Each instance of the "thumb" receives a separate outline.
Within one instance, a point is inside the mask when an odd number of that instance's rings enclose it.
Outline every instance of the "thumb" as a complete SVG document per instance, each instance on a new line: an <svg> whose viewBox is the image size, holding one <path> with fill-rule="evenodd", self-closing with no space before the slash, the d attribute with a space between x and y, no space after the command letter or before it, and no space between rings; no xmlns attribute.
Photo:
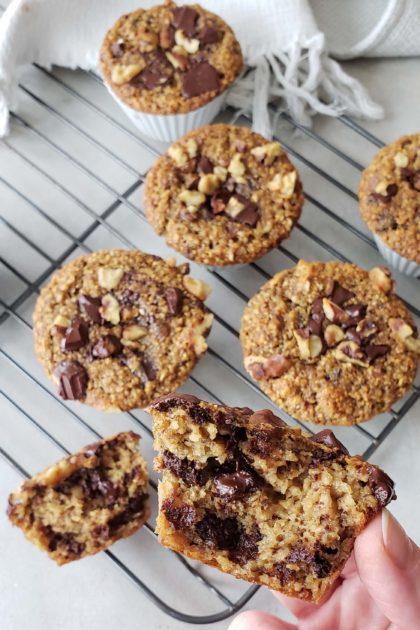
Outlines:
<svg viewBox="0 0 420 630"><path fill-rule="evenodd" d="M228 630L297 630L297 626L285 622L269 614L255 611L247 611L236 616L229 626Z"/></svg>
<svg viewBox="0 0 420 630"><path fill-rule="evenodd" d="M420 550L404 531L401 526L388 510L384 509L380 515L364 530L356 540L355 549L355 558L360 578L378 607L390 621L402 630L417 628L420 616Z"/></svg>

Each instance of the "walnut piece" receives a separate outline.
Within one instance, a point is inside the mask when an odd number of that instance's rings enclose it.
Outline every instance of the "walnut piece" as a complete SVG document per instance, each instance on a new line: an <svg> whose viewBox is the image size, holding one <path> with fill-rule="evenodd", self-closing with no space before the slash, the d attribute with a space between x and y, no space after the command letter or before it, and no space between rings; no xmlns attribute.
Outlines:
<svg viewBox="0 0 420 630"><path fill-rule="evenodd" d="M391 274L390 270L386 267L382 266L372 268L369 272L370 279L374 286L383 292L383 293L388 294L392 291L393 287L393 283Z"/></svg>
<svg viewBox="0 0 420 630"><path fill-rule="evenodd" d="M198 145L195 139L193 138L189 138L186 143L186 147L188 155L191 159L197 156L198 150Z"/></svg>
<svg viewBox="0 0 420 630"><path fill-rule="evenodd" d="M198 191L203 193L207 195L213 195L220 186L220 181L216 174L204 174L200 179L198 185Z"/></svg>
<svg viewBox="0 0 420 630"><path fill-rule="evenodd" d="M245 173L245 165L242 160L242 155L239 153L235 153L231 159L228 167L228 171L237 182L241 183L245 183L245 179L242 177Z"/></svg>
<svg viewBox="0 0 420 630"><path fill-rule="evenodd" d="M57 315L54 320L53 323L53 327L57 328L55 329L61 329L59 328L65 329L70 326L71 322L68 318L61 315Z"/></svg>
<svg viewBox="0 0 420 630"><path fill-rule="evenodd" d="M245 206L244 204L239 201L236 197L232 196L229 200L227 206L226 204L225 213L228 215L233 218L235 218L241 213Z"/></svg>
<svg viewBox="0 0 420 630"><path fill-rule="evenodd" d="M408 155L404 152L400 151L402 152L397 152L394 157L394 161L395 165L399 168L404 168L408 166L409 160Z"/></svg>
<svg viewBox="0 0 420 630"><path fill-rule="evenodd" d="M251 149L250 153L259 161L264 163L266 165L270 166L275 160L278 157L282 154L282 149L281 145L277 142L271 142Z"/></svg>
<svg viewBox="0 0 420 630"><path fill-rule="evenodd" d="M288 371L292 365L292 361L280 354L275 354L267 358L255 355L250 355L244 359L245 368L249 371L255 380L260 380L264 378L270 379L274 378L278 378Z"/></svg>
<svg viewBox="0 0 420 630"><path fill-rule="evenodd" d="M189 54L194 54L199 51L200 41L197 39L191 39L187 38L182 30L179 29L175 31L175 42L185 50Z"/></svg>
<svg viewBox="0 0 420 630"><path fill-rule="evenodd" d="M98 285L105 289L110 290L116 288L119 284L124 274L124 270L120 268L115 268L99 267L97 273Z"/></svg>
<svg viewBox="0 0 420 630"><path fill-rule="evenodd" d="M179 69L183 71L187 69L189 64L188 59L185 52L183 48L177 47L175 48L179 50L174 50L171 52L165 52L166 57L171 64L175 69Z"/></svg>
<svg viewBox="0 0 420 630"><path fill-rule="evenodd" d="M138 325L131 325L124 328L122 336L126 340L134 341L139 339L147 334L147 330L145 327Z"/></svg>
<svg viewBox="0 0 420 630"><path fill-rule="evenodd" d="M100 315L107 321L108 321L116 326L120 321L119 304L117 300L112 294L107 294L102 297L102 305L99 309Z"/></svg>
<svg viewBox="0 0 420 630"><path fill-rule="evenodd" d="M169 147L167 152L169 156L173 159L177 166L181 166L185 165L188 160L188 157L181 146L177 144L174 144Z"/></svg>
<svg viewBox="0 0 420 630"><path fill-rule="evenodd" d="M224 182L226 180L228 172L226 168L220 165L216 165L213 170L213 174L217 176L220 181L220 182Z"/></svg>
<svg viewBox="0 0 420 630"><path fill-rule="evenodd" d="M188 208L195 210L201 205L205 202L206 199L205 194L199 191L189 190L184 190L179 194L179 198L181 202L185 203Z"/></svg>
<svg viewBox="0 0 420 630"><path fill-rule="evenodd" d="M186 289L192 294L199 299L203 301L207 299L210 294L212 290L206 283L200 280L193 278L189 276L185 276L183 279L183 283Z"/></svg>
<svg viewBox="0 0 420 630"><path fill-rule="evenodd" d="M342 341L333 352L336 357L339 361L349 363L363 367L368 367L368 363L360 347L356 342L352 341Z"/></svg>
<svg viewBox="0 0 420 630"><path fill-rule="evenodd" d="M157 33L148 29L149 28L142 27L137 30L137 35L138 41L139 51L143 53L151 52L157 48L159 38Z"/></svg>
<svg viewBox="0 0 420 630"><path fill-rule="evenodd" d="M315 358L321 354L323 346L322 345L322 341L320 337L316 335L310 335L306 331L298 329L294 331L294 335L297 342L299 351L300 357L304 360Z"/></svg>
<svg viewBox="0 0 420 630"><path fill-rule="evenodd" d="M330 321L336 323L342 323L344 322L349 318L345 311L336 304L327 298L323 298L322 301L323 310L326 317Z"/></svg>
<svg viewBox="0 0 420 630"><path fill-rule="evenodd" d="M332 347L336 345L344 339L344 331L340 327L335 324L331 324L326 327L324 334L324 338L326 343L328 347Z"/></svg>
<svg viewBox="0 0 420 630"><path fill-rule="evenodd" d="M129 81L143 70L144 66L138 63L125 65L123 64L117 64L112 68L111 77L112 82L117 85L121 85Z"/></svg>

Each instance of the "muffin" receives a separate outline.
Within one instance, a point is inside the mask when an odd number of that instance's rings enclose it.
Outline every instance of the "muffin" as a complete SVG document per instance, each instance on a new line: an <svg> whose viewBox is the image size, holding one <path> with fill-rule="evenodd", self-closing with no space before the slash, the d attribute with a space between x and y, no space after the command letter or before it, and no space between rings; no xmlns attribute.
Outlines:
<svg viewBox="0 0 420 630"><path fill-rule="evenodd" d="M240 337L244 355L245 368L266 394L278 405L297 419L322 424L350 425L362 422L391 408L392 404L408 391L415 378L420 349L420 342L413 319L404 304L392 294L393 283L387 268L377 267L368 272L354 265L337 262L300 262L294 267L278 273L249 301L242 318Z"/></svg>
<svg viewBox="0 0 420 630"><path fill-rule="evenodd" d="M214 266L222 266L249 262L259 258L287 238L299 217L304 199L300 180L297 172L279 143L270 141L246 128L218 123L194 130L169 147L168 152L160 157L148 174L145 183L145 206L147 218L159 235L164 235L168 245L192 260Z"/></svg>
<svg viewBox="0 0 420 630"><path fill-rule="evenodd" d="M74 260L55 273L46 287L42 289L33 314L35 349L39 360L49 376L57 385L59 395L66 400L77 400L106 411L126 410L147 405L151 400L180 386L188 377L200 357L207 349L206 339L214 317L203 304L210 291L208 286L188 275L189 269L187 264L176 267L174 260L165 261L158 257L137 251L111 250L97 252Z"/></svg>
<svg viewBox="0 0 420 630"><path fill-rule="evenodd" d="M100 66L106 85L123 109L142 132L149 136L162 141L174 141L189 130L210 122L221 109L226 93L243 68L243 59L240 46L231 29L221 18L197 5L185 5L177 6L172 1L146 10L140 9L120 17L105 36L100 53Z"/></svg>
<svg viewBox="0 0 420 630"><path fill-rule="evenodd" d="M420 133L402 137L379 151L362 175L359 190L360 207L363 218L372 231L379 250L388 263L397 270L410 276L420 276Z"/></svg>
<svg viewBox="0 0 420 630"><path fill-rule="evenodd" d="M158 537L163 545L242 579L262 584L290 596L317 603L333 584L351 553L356 537L376 514L395 497L393 482L384 472L357 456L353 458L330 430L324 430L313 436L296 428L289 427L269 410L253 411L247 408L232 408L209 403L188 395L168 395L151 404L156 451L155 467L164 475L157 491L159 495Z"/></svg>
<svg viewBox="0 0 420 630"><path fill-rule="evenodd" d="M46 552L59 566L102 551L118 540L130 536L144 525L150 513L148 502L148 477L146 463L137 448L140 436L132 432L125 432L88 446L55 464L21 484L20 488L9 496L7 513L11 522L22 530L29 541Z"/></svg>

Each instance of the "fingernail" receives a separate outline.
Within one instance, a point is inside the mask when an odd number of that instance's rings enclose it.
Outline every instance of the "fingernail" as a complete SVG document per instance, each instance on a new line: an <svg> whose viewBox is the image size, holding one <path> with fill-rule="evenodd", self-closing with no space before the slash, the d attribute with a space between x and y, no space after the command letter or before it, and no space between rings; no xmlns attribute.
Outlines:
<svg viewBox="0 0 420 630"><path fill-rule="evenodd" d="M382 532L385 549L392 560L400 569L409 569L411 559L413 556L413 546L412 542L396 519L393 516L387 509L382 509Z"/></svg>

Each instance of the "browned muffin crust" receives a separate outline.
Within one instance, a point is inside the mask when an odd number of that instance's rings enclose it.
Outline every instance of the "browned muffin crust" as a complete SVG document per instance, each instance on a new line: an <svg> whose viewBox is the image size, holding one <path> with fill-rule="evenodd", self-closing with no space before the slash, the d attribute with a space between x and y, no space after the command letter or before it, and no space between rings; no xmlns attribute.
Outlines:
<svg viewBox="0 0 420 630"><path fill-rule="evenodd" d="M38 298L33 316L35 345L36 354L48 375L58 386L59 394L65 399L77 400L106 411L125 410L145 406L155 397L177 388L186 380L199 358L207 348L205 339L209 332L213 317L202 303L211 290L204 283L189 276L189 266L184 264L177 267L174 260L165 261L158 257L137 251L111 250L95 252L72 261L55 273Z"/></svg>
<svg viewBox="0 0 420 630"><path fill-rule="evenodd" d="M100 63L102 73L107 84L118 97L129 106L139 111L156 114L174 114L192 111L208 103L228 88L235 80L244 66L240 46L231 29L221 18L197 5L179 5L169 2L148 9L140 9L120 17L106 35L101 48Z"/></svg>
<svg viewBox="0 0 420 630"><path fill-rule="evenodd" d="M118 540L134 533L144 524L150 514L147 491L148 481L146 463L137 449L140 436L131 432L126 432L90 445L73 455L69 456L23 483L20 488L9 496L8 515L12 523L21 529L30 541L45 552L60 565L91 555L105 549Z"/></svg>
<svg viewBox="0 0 420 630"><path fill-rule="evenodd" d="M289 235L300 214L304 199L299 175L278 142L271 142L247 128L217 123L193 130L171 146L166 154L162 155L148 174L145 185L145 201L146 215L158 234L164 235L168 244L187 257L198 262L218 266L249 262L261 257Z"/></svg>
<svg viewBox="0 0 420 630"><path fill-rule="evenodd" d="M352 457L331 431L325 430L314 436L289 427L268 410L254 412L247 408L230 408L201 401L191 395L167 395L151 404L156 450L156 468L164 473L159 486L159 511L157 530L160 542L164 545L242 579L266 585L287 595L315 602L320 600L340 573L353 548L355 538L380 509L395 497L393 481L378 468L357 457Z"/></svg>
<svg viewBox="0 0 420 630"><path fill-rule="evenodd" d="M398 298L391 294L394 286L388 269L379 266L368 272L354 265L337 262L310 262L300 261L297 266L276 274L248 303L242 319L240 336L246 369L273 401L293 416L299 419L321 424L349 425L365 421L377 414L387 411L395 401L405 394L414 381L420 350L420 344L414 322L408 310Z"/></svg>
<svg viewBox="0 0 420 630"><path fill-rule="evenodd" d="M359 189L359 197L361 213L369 228L383 240L385 244L401 256L420 264L420 134L413 134L404 136L378 151L371 163L363 172Z"/></svg>

